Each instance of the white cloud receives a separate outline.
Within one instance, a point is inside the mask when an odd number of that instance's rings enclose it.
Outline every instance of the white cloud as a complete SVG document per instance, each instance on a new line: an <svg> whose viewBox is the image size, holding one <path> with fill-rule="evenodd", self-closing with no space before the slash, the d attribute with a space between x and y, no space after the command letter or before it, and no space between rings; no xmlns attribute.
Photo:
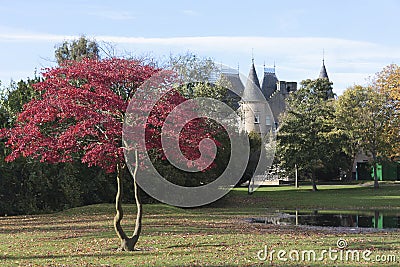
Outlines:
<svg viewBox="0 0 400 267"><path fill-rule="evenodd" d="M60 41L77 38L79 36L69 35L58 35L36 32L28 31L24 29L2 26L0 26L0 43L9 42L49 42Z"/></svg>
<svg viewBox="0 0 400 267"><path fill-rule="evenodd" d="M153 52L157 55L165 55L171 52L181 53L189 50L215 59L229 65L236 66L239 62L243 71L247 73L253 48L257 65L262 65L263 60L267 59L267 65L273 65L273 60L277 62L278 77L287 80L300 81L307 78L317 78L320 69L322 57L322 52L324 48L327 69L337 93L341 93L344 89L356 83L365 84L366 78L381 70L382 67L391 63L400 63L400 46L389 46L368 42L334 38L295 37L291 38L259 37L239 37L217 36L190 37L149 38L141 37L105 36L87 36L97 40L115 43L118 47L122 47L126 50L140 53ZM63 40L76 38L79 36L71 36L18 32L6 32L0 31L0 42L59 42Z"/></svg>
<svg viewBox="0 0 400 267"><path fill-rule="evenodd" d="M386 65L393 63L400 63L400 47L396 46L391 47L375 43L333 38L310 38L306 37L296 38L241 37L227 37L223 36L201 37L146 38L133 37L98 36L97 38L120 44L124 44L137 50L145 49L157 51L162 49L162 53L170 51L184 51L189 50L213 57L217 60L235 66L239 62L247 64L245 68L241 68L247 73L250 62L251 50L254 49L257 64L261 64L265 58L269 59L269 66L276 59L279 78L300 81L306 78L317 78L320 69L322 57L322 50L325 49L325 56L328 73L334 83L335 92L339 94L346 88L355 84L366 84L367 78L379 71Z"/></svg>
<svg viewBox="0 0 400 267"><path fill-rule="evenodd" d="M18 41L25 42L29 41L34 42L50 42L66 40L71 39L78 38L78 36L68 35L64 36L48 34L43 34L19 33L13 34L15 33L9 34L11 33L0 33L0 42L13 42Z"/></svg>

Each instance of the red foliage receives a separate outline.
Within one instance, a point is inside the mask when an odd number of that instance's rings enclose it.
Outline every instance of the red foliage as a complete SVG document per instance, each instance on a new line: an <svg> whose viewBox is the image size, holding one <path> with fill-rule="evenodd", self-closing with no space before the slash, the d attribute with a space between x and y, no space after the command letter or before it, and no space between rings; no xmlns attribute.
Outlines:
<svg viewBox="0 0 400 267"><path fill-rule="evenodd" d="M162 160L166 160L165 151L162 145L161 137L161 133L165 136L179 140L179 148L185 158L183 159L186 164L194 164L194 161L201 159L196 166L186 166L204 170L214 167L214 163L209 166L206 162L208 162L207 157L215 158L214 157L211 146L203 145L203 151L204 155L201 155L199 148L200 141L206 138L211 139L217 146L221 146L219 142L212 137L223 129L210 127L210 123L207 118L197 116L195 109L198 107L194 105L189 105L181 116L175 116L175 121L185 121L186 118L195 117L197 118L187 121L179 133L175 128L174 131L169 132L161 128L163 127L168 116L175 107L188 100L175 90L171 90L161 98L151 111L148 117L145 131L146 149L147 151L152 150L157 152L157 156ZM171 156L175 156L174 161L178 159L175 154ZM206 158L201 158L201 156L206 157Z"/></svg>
<svg viewBox="0 0 400 267"><path fill-rule="evenodd" d="M1 129L0 136L7 139L6 145L13 150L6 160L11 161L21 156L34 158L51 163L72 161L77 158L91 166L98 166L109 172L114 172L116 164L124 161L123 151L121 147L122 128L125 111L132 95L139 86L159 70L153 67L134 60L118 59L109 59L101 60L87 59L80 62L68 62L63 66L45 70L43 81L34 85L35 89L41 92L41 96L25 105L13 129ZM146 149L155 149L164 159L160 139L161 127L169 112L177 105L185 100L182 96L172 90L151 114L146 127ZM183 145L183 154L190 159L194 159L199 156L198 143L205 137L211 137L211 132L205 131L205 121L201 119L190 122L182 133Z"/></svg>

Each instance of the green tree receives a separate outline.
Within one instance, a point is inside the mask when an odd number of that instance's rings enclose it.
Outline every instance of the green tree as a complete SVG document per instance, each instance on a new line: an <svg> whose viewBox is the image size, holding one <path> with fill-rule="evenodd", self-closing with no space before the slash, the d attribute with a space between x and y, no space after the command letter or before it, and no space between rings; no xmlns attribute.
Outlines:
<svg viewBox="0 0 400 267"><path fill-rule="evenodd" d="M191 98L197 94L201 94L201 91L193 92L190 90L190 86L192 86L197 82L201 82L208 81L214 78L216 78L214 73L218 72L218 67L214 61L210 58L202 58L195 54L191 52L187 52L187 53L174 56L175 55L171 55L168 64L173 70L177 72L180 80L185 83L189 87L187 91L183 91L185 97ZM184 90L184 88L181 89Z"/></svg>
<svg viewBox="0 0 400 267"><path fill-rule="evenodd" d="M23 109L23 105L27 103L31 100L39 95L39 92L33 89L32 85L42 80L40 77L35 75L33 79L28 78L27 81L21 80L17 82L12 81L8 87L2 89L0 93L0 104L3 127L10 125L15 121L16 117Z"/></svg>
<svg viewBox="0 0 400 267"><path fill-rule="evenodd" d="M99 58L99 46L96 41L87 39L85 36L81 36L78 40L65 41L60 45L56 46L55 55L56 60L59 65L63 63L64 61L69 60L74 60L79 61L84 58L97 59Z"/></svg>
<svg viewBox="0 0 400 267"><path fill-rule="evenodd" d="M351 148L348 150L351 151L353 157L358 153L362 152L372 157L372 163L374 167L374 188L379 188L376 164L382 159L391 154L392 146L391 138L388 135L386 130L391 121L394 110L388 102L387 95L379 92L376 87L355 85L349 88L339 97L336 108L337 126L351 141Z"/></svg>
<svg viewBox="0 0 400 267"><path fill-rule="evenodd" d="M334 116L332 83L325 79L318 79L314 80L305 80L301 82L301 88L290 95L287 101L287 111L283 114L277 136L277 153L282 167L289 172L294 169L295 163L305 175L310 176L312 183L313 191L317 191L316 178L317 171L322 168L326 168L327 165L337 153L337 139L334 133Z"/></svg>
<svg viewBox="0 0 400 267"><path fill-rule="evenodd" d="M263 141L260 134L255 132L251 132L247 134L249 139L250 151L249 160L245 171L242 178L240 180L238 184L240 184L239 185L248 181L250 184L251 180L251 179L254 175L261 155L261 151L263 143Z"/></svg>
<svg viewBox="0 0 400 267"><path fill-rule="evenodd" d="M391 115L391 120L388 124L385 132L391 140L392 148L393 149L392 156L400 158L400 65L392 64L387 66L380 72L375 76L374 83L379 92L386 95L387 99L386 105L390 105L392 107L393 111Z"/></svg>
<svg viewBox="0 0 400 267"><path fill-rule="evenodd" d="M241 99L231 91L228 90L231 86L230 82L226 79L222 77L220 67L210 58L202 58L195 54L190 52L186 52L188 53L175 56L171 56L169 60L168 65L177 73L182 84L178 88L179 92L187 98L206 97L211 98L225 102L228 105L235 109L235 104Z"/></svg>

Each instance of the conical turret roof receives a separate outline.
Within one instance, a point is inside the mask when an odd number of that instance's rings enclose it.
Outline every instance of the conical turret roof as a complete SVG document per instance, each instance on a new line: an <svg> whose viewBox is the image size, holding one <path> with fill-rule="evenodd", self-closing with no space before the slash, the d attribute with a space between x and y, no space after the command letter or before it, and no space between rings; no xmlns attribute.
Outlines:
<svg viewBox="0 0 400 267"><path fill-rule="evenodd" d="M242 101L266 101L261 92L260 85L254 64L254 60L253 60L245 87L242 99L244 100Z"/></svg>
<svg viewBox="0 0 400 267"><path fill-rule="evenodd" d="M329 80L329 79L326 69L324 62L324 61L323 59L323 63L320 71L319 78L325 78Z"/></svg>

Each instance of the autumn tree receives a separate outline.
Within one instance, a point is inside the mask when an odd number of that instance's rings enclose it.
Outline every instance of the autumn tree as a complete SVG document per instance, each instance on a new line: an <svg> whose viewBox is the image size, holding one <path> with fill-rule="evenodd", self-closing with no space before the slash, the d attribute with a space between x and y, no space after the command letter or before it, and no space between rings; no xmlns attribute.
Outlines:
<svg viewBox="0 0 400 267"><path fill-rule="evenodd" d="M336 107L336 114L337 126L351 141L351 149L353 158L358 153L365 153L372 157L372 163L374 167L374 188L379 188L376 164L382 159L391 154L392 142L387 133L388 127L391 121L394 110L388 102L387 95L379 92L376 87L370 86L363 86L357 85L347 89L338 99Z"/></svg>
<svg viewBox="0 0 400 267"><path fill-rule="evenodd" d="M11 129L2 129L0 137L6 140L6 145L13 151L7 157L7 161L13 161L22 156L50 163L69 162L77 160L89 166L99 166L109 173L116 172L118 191L116 197L116 215L114 219L114 228L121 242L121 249L129 251L134 249L141 232L142 206L139 198L135 175L132 176L137 210L135 229L131 237L126 234L121 225L123 214L121 199L122 187L122 180L126 172L127 167L123 157L122 130L126 109L137 89L145 81L160 70L135 60L118 59L114 58L101 60L91 59L84 59L78 62L72 61L59 67L48 69L43 74L44 80L33 85L41 96L27 103ZM175 91L171 90L163 96L146 121L146 149L155 153L159 153L159 157L165 159L161 145L160 138L163 121L174 107L183 102L185 98ZM184 140L181 149L187 158L195 158L199 156L198 146L205 125L198 121L193 121L183 130L180 137ZM139 167L140 151L135 151L135 174ZM137 113L140 117L141 108L137 108Z"/></svg>
<svg viewBox="0 0 400 267"><path fill-rule="evenodd" d="M2 214L13 215L52 212L73 207L103 202L109 202L113 199L116 189L113 182L114 180L112 174L105 173L101 168L94 166L89 168L80 162L66 162L54 164L50 164L22 157L12 162L5 162L4 159L9 153L9 149L4 147L4 141L0 139L0 196L0 210ZM7 128L13 126L20 112L22 112L24 105L33 99L40 96L40 92L32 86L41 81L41 77L35 75L34 78L29 78L16 82L12 82L1 91L0 102L0 128ZM125 197L124 201L132 201ZM106 191L101 189L103 188L110 188Z"/></svg>
<svg viewBox="0 0 400 267"><path fill-rule="evenodd" d="M326 79L302 80L301 88L290 95L287 101L287 111L283 114L277 136L277 154L280 160L281 166L288 171L293 170L296 164L303 173L310 176L312 183L313 191L317 191L316 178L317 170L324 167L330 161L337 150L334 145L336 141L332 133L334 128L333 121L334 111L332 103L333 98L332 83Z"/></svg>
<svg viewBox="0 0 400 267"><path fill-rule="evenodd" d="M60 45L56 46L55 55L56 60L59 65L68 60L72 60L79 61L85 58L95 59L99 59L99 52L100 48L96 41L87 39L85 36L81 36L78 40L65 41Z"/></svg>
<svg viewBox="0 0 400 267"><path fill-rule="evenodd" d="M392 108L392 112L390 121L387 125L387 127L385 131L388 137L391 141L393 151L391 156L400 157L400 68L397 64L392 64L387 66L375 76L373 84L381 94L385 94L387 99L386 105L390 106Z"/></svg>

